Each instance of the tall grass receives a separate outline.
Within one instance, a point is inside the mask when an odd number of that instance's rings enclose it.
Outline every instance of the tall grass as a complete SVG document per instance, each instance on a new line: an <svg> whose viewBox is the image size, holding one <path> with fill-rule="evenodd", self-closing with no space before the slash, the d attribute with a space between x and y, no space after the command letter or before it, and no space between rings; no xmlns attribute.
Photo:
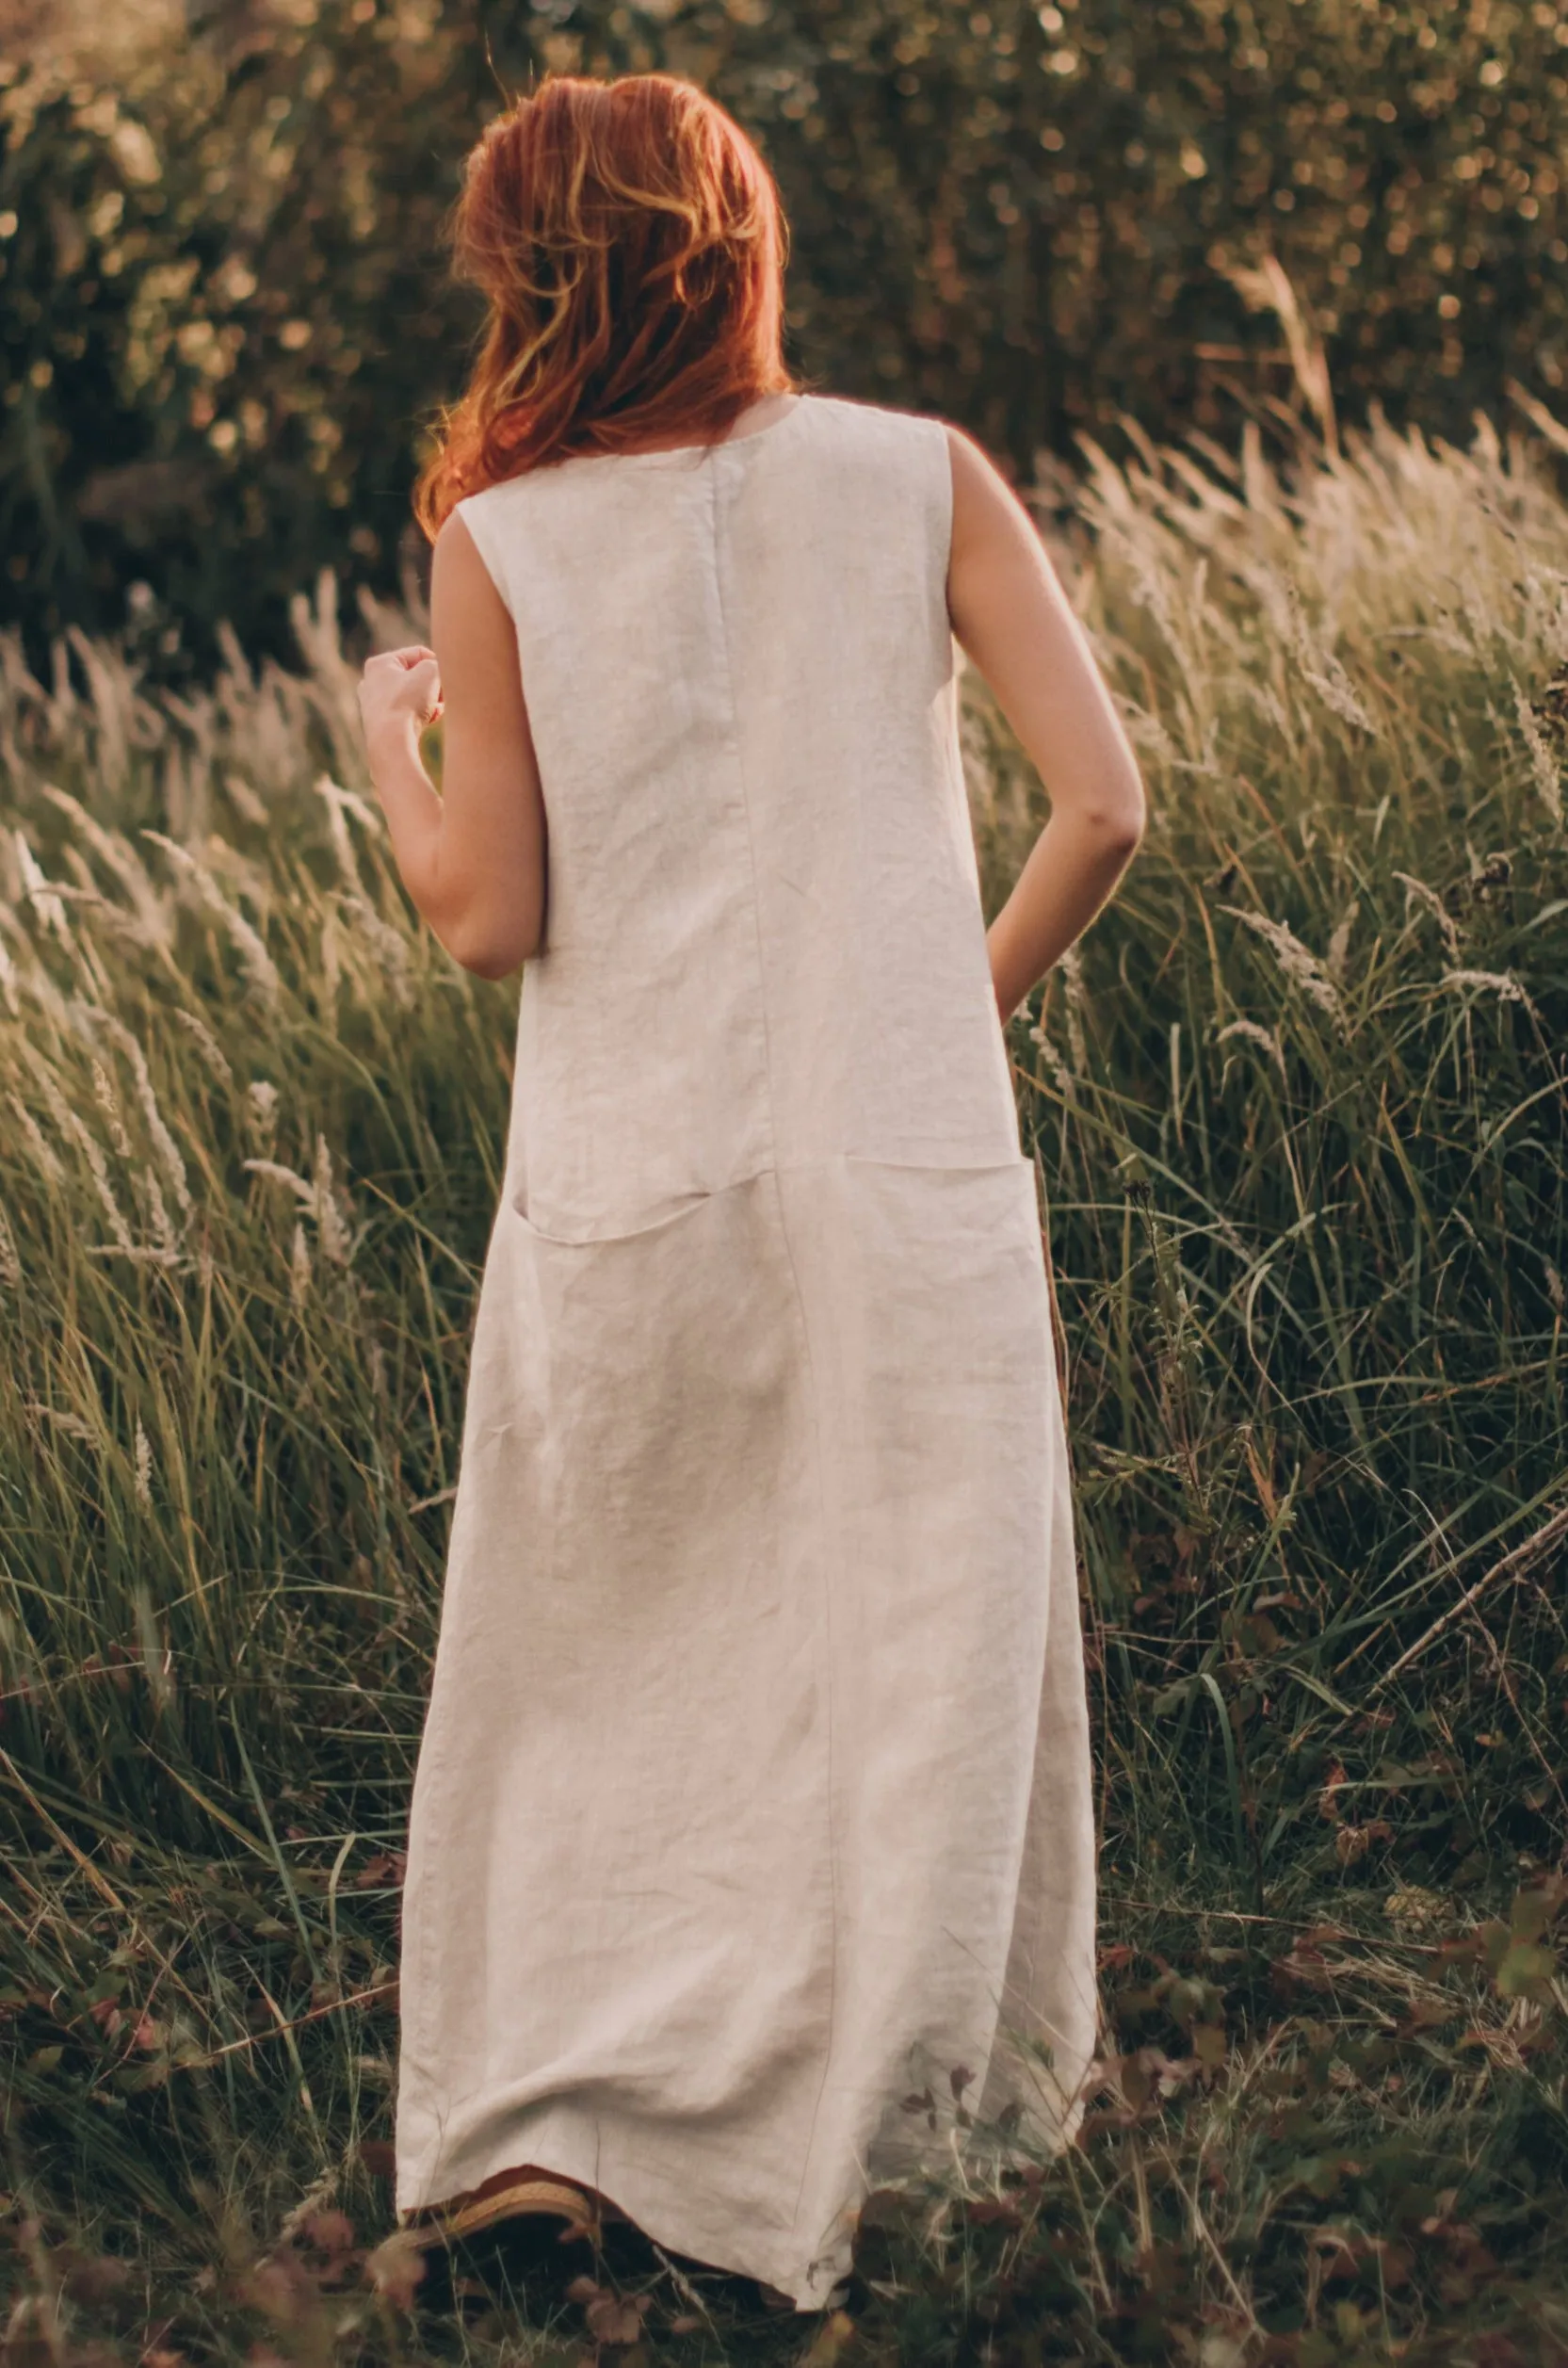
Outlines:
<svg viewBox="0 0 1568 2368"><path fill-rule="evenodd" d="M881 2198L867 2216L856 2311L814 2331L815 2361L1112 2360L1512 2361L1568 2358L1564 1991L1549 1942L1561 1894L1568 1457L1562 1410L1568 857L1548 677L1568 654L1568 514L1538 460L1482 428L1468 454L1386 433L1285 471L1203 446L1091 464L1062 524L1064 557L1146 768L1155 819L1124 895L1011 1032L1026 1137L1039 1145L1069 1369L1105 1835L1106 2058L1082 2147L979 2198ZM306 671L251 673L238 649L202 695L151 691L112 647L73 641L44 686L6 648L0 722L0 1809L10 1873L0 1905L16 2361L445 2356L764 2360L800 2354L800 2327L648 2256L589 2264L574 2298L532 2264L410 2292L385 2191L401 1830L435 1622L473 1293L498 1178L513 998L464 977L409 919L371 804L328 589L298 616ZM1038 788L973 679L964 731L988 900L1001 895L1042 814Z"/></svg>

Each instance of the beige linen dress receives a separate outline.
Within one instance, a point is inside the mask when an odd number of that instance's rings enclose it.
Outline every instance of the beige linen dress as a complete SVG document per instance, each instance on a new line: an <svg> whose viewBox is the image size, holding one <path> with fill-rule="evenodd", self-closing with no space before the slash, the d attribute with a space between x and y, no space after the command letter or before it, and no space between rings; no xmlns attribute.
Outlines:
<svg viewBox="0 0 1568 2368"><path fill-rule="evenodd" d="M952 479L941 424L852 400L806 396L765 428L710 448L570 460L471 496L461 510L514 621L550 835L547 945L524 976L508 1161L478 1306L441 1637L414 1794L405 1904L397 2203L406 2213L526 2162L593 2184L667 2248L758 2278L816 2308L846 2271L855 2210L869 2187L984 2143L953 2108L1048 2145L1060 2138L1093 2041L1093 1862L1087 1728L1066 1457L1038 1217L992 993L959 748L955 657L946 603Z"/></svg>

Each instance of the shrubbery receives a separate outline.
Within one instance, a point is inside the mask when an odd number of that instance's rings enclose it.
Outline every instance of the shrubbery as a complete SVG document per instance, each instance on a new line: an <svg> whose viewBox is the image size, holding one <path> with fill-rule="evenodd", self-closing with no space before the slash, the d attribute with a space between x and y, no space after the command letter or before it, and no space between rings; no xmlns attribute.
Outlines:
<svg viewBox="0 0 1568 2368"><path fill-rule="evenodd" d="M1568 145L1568 19L1558 0L989 0L972 9L930 0L550 0L535 9L461 0L225 0L184 34L148 23L110 58L60 36L0 68L0 618L118 624L127 581L145 578L178 617L232 616L247 634L278 643L288 592L328 558L392 585L420 422L459 380L472 311L443 281L439 231L463 150L500 94L549 66L607 72L667 64L711 86L758 135L780 177L796 232L790 315L796 359L824 385L959 416L1026 474L1035 454L1129 412L1155 434L1231 428L1238 397L1262 410L1302 396L1269 294L1269 256L1301 298L1297 365L1319 334L1340 400L1463 433L1476 405L1500 410L1511 380L1548 401L1568 375L1568 247L1560 176Z"/></svg>

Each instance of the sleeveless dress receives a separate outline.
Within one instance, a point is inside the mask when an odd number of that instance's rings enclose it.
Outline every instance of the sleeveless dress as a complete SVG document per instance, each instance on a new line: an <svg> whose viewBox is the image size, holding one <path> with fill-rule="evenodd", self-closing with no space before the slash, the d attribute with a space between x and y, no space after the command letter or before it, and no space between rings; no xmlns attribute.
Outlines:
<svg viewBox="0 0 1568 2368"><path fill-rule="evenodd" d="M413 1798L404 1907L396 2203L407 2214L525 2162L594 2186L667 2249L764 2280L811 2310L841 2280L866 2191L996 2143L1060 2144L1094 2043L1093 1857L1089 1749L1067 1464L1032 1162L1025 1159L990 977L959 746L955 654L945 599L953 495L943 425L860 401L805 396L768 426L710 448L571 459L470 496L460 509L514 622L548 824L547 943L525 969L506 1169L478 1303L440 1638Z"/></svg>

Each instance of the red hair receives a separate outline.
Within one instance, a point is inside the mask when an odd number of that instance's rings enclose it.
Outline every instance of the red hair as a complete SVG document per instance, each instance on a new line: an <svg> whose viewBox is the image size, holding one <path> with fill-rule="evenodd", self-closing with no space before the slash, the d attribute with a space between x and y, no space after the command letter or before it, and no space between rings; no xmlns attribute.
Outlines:
<svg viewBox="0 0 1568 2368"><path fill-rule="evenodd" d="M440 423L438 446L419 475L414 512L432 540L458 499L495 482L577 454L627 452L654 443L714 441L751 402L799 383L781 359L782 287L788 232L770 173L740 125L693 83L649 73L603 81L552 74L489 126L469 157L453 224L454 270L488 298L489 315L467 391Z"/></svg>

